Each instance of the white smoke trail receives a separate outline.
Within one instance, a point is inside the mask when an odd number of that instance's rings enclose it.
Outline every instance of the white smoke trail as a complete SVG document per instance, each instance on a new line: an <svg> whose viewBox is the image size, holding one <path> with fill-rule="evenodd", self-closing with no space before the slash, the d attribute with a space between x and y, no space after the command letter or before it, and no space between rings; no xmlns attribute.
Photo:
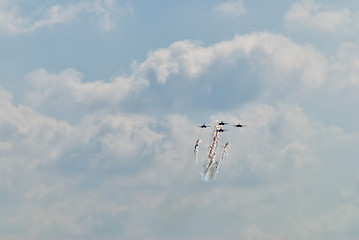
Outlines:
<svg viewBox="0 0 359 240"><path fill-rule="evenodd" d="M231 144L230 143L228 140L222 148L222 163L224 160L225 156L228 156L228 153L227 148L229 148Z"/></svg>
<svg viewBox="0 0 359 240"><path fill-rule="evenodd" d="M221 164L223 163L225 156L228 156L227 148L231 147L230 146L230 142L228 140L222 148L222 154L221 159L220 161L215 159L215 157L214 156L212 160L213 164L212 163L209 167L208 175L206 180L213 180L218 173L218 170Z"/></svg>
<svg viewBox="0 0 359 240"><path fill-rule="evenodd" d="M207 180L213 180L216 175L218 172L219 162L215 160L216 153L216 149L217 149L220 136L222 132L221 133L222 128L217 122L213 133L212 141L209 147L208 160L207 164L204 165L203 174L203 179Z"/></svg>
<svg viewBox="0 0 359 240"><path fill-rule="evenodd" d="M194 155L196 163L197 166L198 160L198 152L199 144L201 141L201 140L199 137L196 141L194 148Z"/></svg>

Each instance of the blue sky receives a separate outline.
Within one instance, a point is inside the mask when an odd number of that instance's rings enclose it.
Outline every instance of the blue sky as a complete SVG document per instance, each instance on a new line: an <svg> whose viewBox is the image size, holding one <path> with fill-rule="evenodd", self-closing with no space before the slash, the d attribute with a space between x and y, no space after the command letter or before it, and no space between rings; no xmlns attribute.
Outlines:
<svg viewBox="0 0 359 240"><path fill-rule="evenodd" d="M122 1L118 0L56 1L0 0L0 239L114 240L187 239L300 240L337 239L358 240L359 208L359 111L359 44L359 4L355 1L332 1L308 0L286 1L241 0L225 1ZM214 181L206 182L201 179L193 157L193 145L200 134L202 141L200 150L203 156L210 139L210 130L201 132L195 126L204 122L213 124L218 119L234 123L243 122L249 126L244 129L236 129L223 133L220 144L230 139L229 155Z"/></svg>

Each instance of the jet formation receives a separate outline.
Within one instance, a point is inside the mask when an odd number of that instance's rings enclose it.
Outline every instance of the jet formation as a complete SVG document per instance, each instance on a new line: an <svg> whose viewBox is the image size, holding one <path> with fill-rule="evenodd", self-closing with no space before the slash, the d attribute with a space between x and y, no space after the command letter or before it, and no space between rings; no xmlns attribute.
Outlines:
<svg viewBox="0 0 359 240"><path fill-rule="evenodd" d="M229 123L221 121L220 122L216 121L211 139L211 142L208 148L208 152L207 159L201 167L201 174L203 179L207 181L209 180L213 180L218 173L218 170L226 155L228 155L228 149L231 145L229 141L226 142L221 149L222 153L220 159L216 159L216 154L221 134L229 130L222 128ZM201 141L200 137L197 138L194 148L194 155L197 166L198 164L198 158L199 144ZM196 127L203 129L210 128L210 125L203 124ZM237 128L246 127L246 125L238 123L239 124L231 125Z"/></svg>

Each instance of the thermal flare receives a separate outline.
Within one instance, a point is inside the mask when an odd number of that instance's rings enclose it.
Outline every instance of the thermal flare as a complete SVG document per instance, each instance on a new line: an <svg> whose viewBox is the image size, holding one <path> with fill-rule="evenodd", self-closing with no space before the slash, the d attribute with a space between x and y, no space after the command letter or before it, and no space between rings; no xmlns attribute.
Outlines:
<svg viewBox="0 0 359 240"><path fill-rule="evenodd" d="M227 148L231 147L230 146L230 142L228 140L222 148L222 161L224 161L225 156L228 156Z"/></svg>
<svg viewBox="0 0 359 240"><path fill-rule="evenodd" d="M196 163L197 165L198 161L198 152L199 144L201 141L201 140L199 137L196 141L194 148L194 155Z"/></svg>
<svg viewBox="0 0 359 240"><path fill-rule="evenodd" d="M218 172L218 168L220 164L215 158L216 156L216 152L221 134L223 131L222 127L217 123L213 132L212 140L210 145L209 148L208 156L208 160L204 167L202 172L203 174L203 178L206 180L213 180L216 175Z"/></svg>

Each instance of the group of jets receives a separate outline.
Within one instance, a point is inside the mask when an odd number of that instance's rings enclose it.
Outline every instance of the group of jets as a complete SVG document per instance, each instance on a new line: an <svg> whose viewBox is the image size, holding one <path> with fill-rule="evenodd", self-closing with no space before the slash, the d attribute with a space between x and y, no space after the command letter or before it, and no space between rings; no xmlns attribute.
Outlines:
<svg viewBox="0 0 359 240"><path fill-rule="evenodd" d="M244 127L248 126L243 124L237 123L239 124L231 125L238 128ZM219 123L215 123L222 127L225 125L229 124L229 123L221 121ZM203 128L208 128L212 126L209 125L203 124L196 127ZM220 129L218 129L216 130L220 132L229 131L222 128L218 128Z"/></svg>

